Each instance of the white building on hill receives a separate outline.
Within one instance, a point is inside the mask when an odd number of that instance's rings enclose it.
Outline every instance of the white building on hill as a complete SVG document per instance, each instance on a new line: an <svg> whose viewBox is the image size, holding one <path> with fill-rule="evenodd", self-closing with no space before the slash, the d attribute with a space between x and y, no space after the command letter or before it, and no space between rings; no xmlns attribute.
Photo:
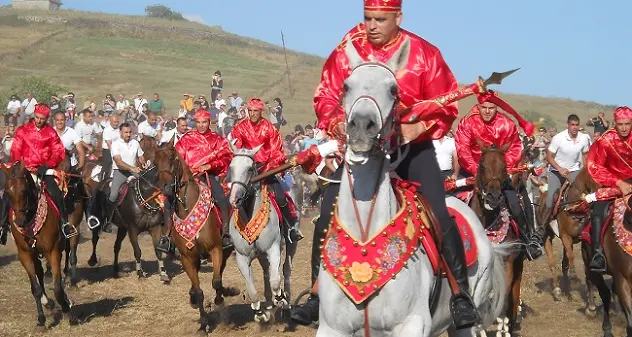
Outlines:
<svg viewBox="0 0 632 337"><path fill-rule="evenodd" d="M12 0L12 7L19 9L30 9L51 10L58 10L62 4L61 0Z"/></svg>

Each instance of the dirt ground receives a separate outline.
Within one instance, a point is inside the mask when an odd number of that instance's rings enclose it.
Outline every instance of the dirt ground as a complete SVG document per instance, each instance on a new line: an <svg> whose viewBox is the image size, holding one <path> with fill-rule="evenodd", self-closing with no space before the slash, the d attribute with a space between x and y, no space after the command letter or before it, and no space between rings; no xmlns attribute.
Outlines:
<svg viewBox="0 0 632 337"><path fill-rule="evenodd" d="M0 336L104 336L194 336L198 327L198 312L190 307L188 301L189 279L183 272L178 261L166 263L168 271L173 278L169 285L162 284L157 273L157 265L148 234L140 237L145 269L151 277L139 280L133 269L133 253L128 240L124 242L120 257L121 265L124 271L120 279L112 279L111 267L115 234L103 234L98 247L99 265L93 268L86 265L91 251L89 237L84 236L78 250L80 281L77 288L67 288L69 296L75 304L73 308L79 316L81 323L71 328L66 320L59 321L59 305L53 312L47 311L47 327L43 332L35 328L36 311L26 274L16 257L16 248L11 238L8 246L0 246ZM522 297L528 308L522 324L522 335L527 336L560 336L577 337L601 335L601 313L595 319L584 316L585 290L580 256L576 245L577 269L582 280L572 280L570 287L562 288L572 296L556 303L550 294L551 288L550 273L544 257L527 265L522 285ZM286 324L276 323L264 330L253 321L252 312L243 295L227 299L223 314L225 322L217 326L211 334L225 337L250 336L270 337L275 336L316 336L313 328L299 327L296 332L282 332ZM303 228L306 238L302 241L295 259L292 278L294 282L292 291L296 294L309 285L309 257L312 226L309 221L304 220ZM238 287L244 294L244 283L231 257L224 278L224 285ZM214 296L211 285L211 267L203 266L201 277L207 308ZM624 325L623 314L612 315L615 336L622 335ZM263 278L259 266L255 263L255 276L261 290ZM560 259L560 246L558 241L555 246L558 259ZM52 284L47 284L47 294L52 297Z"/></svg>

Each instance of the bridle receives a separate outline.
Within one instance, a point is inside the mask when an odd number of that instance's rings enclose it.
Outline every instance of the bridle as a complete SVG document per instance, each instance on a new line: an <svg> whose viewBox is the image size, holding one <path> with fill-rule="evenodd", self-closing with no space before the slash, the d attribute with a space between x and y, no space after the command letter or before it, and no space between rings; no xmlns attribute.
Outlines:
<svg viewBox="0 0 632 337"><path fill-rule="evenodd" d="M25 169L22 177L16 177L13 173L13 171L11 175L6 174L6 181L15 181L24 180L27 186L24 194L23 194L25 201L25 206L22 208L14 208L12 205L11 209L14 214L21 213L23 214L27 222L32 221L29 217L29 212L33 211L32 206L31 194L28 187L32 181L29 180L32 178L27 175L31 174ZM13 170L13 165L9 169ZM34 182L32 185L35 186ZM42 193L41 191L38 193Z"/></svg>
<svg viewBox="0 0 632 337"><path fill-rule="evenodd" d="M244 181L236 181L230 180L231 187L230 188L231 192L235 185L244 187L244 193L241 197L241 200L245 200L256 190L251 182L252 178L258 174L257 165L254 158L254 155L250 155L241 153L235 153L233 157L244 157L249 158L252 162L251 166L247 170L247 179Z"/></svg>

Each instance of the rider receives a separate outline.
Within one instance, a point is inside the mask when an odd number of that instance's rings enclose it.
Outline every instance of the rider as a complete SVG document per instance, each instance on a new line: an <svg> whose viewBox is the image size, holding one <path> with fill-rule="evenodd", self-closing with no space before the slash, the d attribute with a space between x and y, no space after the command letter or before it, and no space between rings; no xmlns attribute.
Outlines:
<svg viewBox="0 0 632 337"><path fill-rule="evenodd" d="M94 115L92 111L88 109L85 109L81 112L82 118L80 121L75 124L74 128L77 133L86 145L88 153L90 154L94 152L96 145L96 140L98 139L98 135L102 133L102 129L99 123L94 122Z"/></svg>
<svg viewBox="0 0 632 337"><path fill-rule="evenodd" d="M50 108L45 104L36 104L34 112L34 117L32 121L20 127L16 130L10 153L12 162L22 161L27 170L31 172L36 172L44 181L46 186L46 190L59 210L61 219L61 229L63 234L67 237L73 236L77 234L77 229L68 222L68 215L65 208L63 194L55 180L54 176L45 174L48 169L57 167L61 163L65 156L65 151L63 143L55 130L49 125L46 122L50 114ZM0 227L7 228L9 204L6 192L2 200L2 214L0 214Z"/></svg>
<svg viewBox="0 0 632 337"><path fill-rule="evenodd" d="M262 117L264 106L264 102L257 98L253 98L247 104L248 108L249 118L243 120L233 127L231 132L232 138L236 141L235 146L251 149L261 145L264 145L255 155L254 159L257 164L263 164L259 172L265 172L274 169L278 167L286 162L286 156L283 147L283 141L280 134L273 124L268 120ZM280 208L287 227L289 240L294 243L303 238L297 217L290 209L286 195L283 190L279 181L275 175L265 179L265 183L273 190L277 204Z"/></svg>
<svg viewBox="0 0 632 337"><path fill-rule="evenodd" d="M132 174L139 174L148 164L143 157L144 153L137 140L131 138L131 125L127 123L123 123L119 126L120 138L112 142L110 149L113 161L113 170L111 187L109 197L107 201L106 208L107 219L102 231L111 232L111 225L120 189ZM141 166L137 166L140 162Z"/></svg>
<svg viewBox="0 0 632 337"><path fill-rule="evenodd" d="M455 135L458 157L462 172L465 171L465 175L476 176L482 150L477 142L482 141L486 146L493 145L499 148L509 143L509 147L505 153L506 168L516 168L521 161L523 147L516 124L506 115L498 112L499 107L516 119L527 135L532 135L534 125L526 121L508 104L501 99L494 91L478 95L478 104L472 107L468 115L459 122ZM518 225L527 245L527 255L530 260L536 259L543 254L542 239L529 222L529 218L525 215L531 213L532 205L525 188L521 188L519 192L524 200L525 210L520 204L518 196L511 183L507 181L502 184L503 193L507 202L510 213Z"/></svg>
<svg viewBox="0 0 632 337"><path fill-rule="evenodd" d="M541 220L541 224L546 224L551 216L553 211L554 195L561 188L563 181L568 180L570 184L575 180L581 169L584 165L584 155L588 152L590 145L590 136L579 132L580 119L576 114L570 114L567 119L567 130L562 131L552 138L546 153L546 158L550 166L550 173L548 179L548 193L546 201L546 210Z"/></svg>
<svg viewBox="0 0 632 337"><path fill-rule="evenodd" d="M364 22L352 28L329 57L324 66L321 82L316 91L314 105L318 120L318 128L326 131L334 139L345 142L345 113L340 103L345 79L350 76L352 70L345 52L345 46L350 41L365 61L387 62L407 38L411 45L407 66L396 72L399 89L398 96L401 108L412 107L418 101L434 98L458 88L457 82L438 49L433 45L414 34L399 27L402 21L401 0L364 0ZM443 114L431 119L422 119L414 124L401 124L401 131L404 139L411 142L408 155L398 166L397 173L401 178L422 183L418 189L427 199L440 224L443 235L442 251L446 262L457 283L453 291L458 294L452 297L451 304L455 328L460 329L478 324L480 320L477 310L469 293L469 285L462 239L453 220L448 213L445 200L445 191L432 140L441 139L450 129L458 114L457 104L443 107ZM312 253L312 283L317 281L320 263L319 243L327 228L339 188L339 184L330 184L325 192L321 205L321 216L316 223ZM298 324L309 324L318 320L319 302L317 293L313 293L303 306L294 308L292 317ZM340 167L332 178L340 179L342 172Z"/></svg>
<svg viewBox="0 0 632 337"><path fill-rule="evenodd" d="M85 160L85 144L74 129L66 126L67 118L65 112L61 111L57 111L53 117L54 127L64 146L66 152L71 153L71 166L79 168L83 167ZM72 153L76 148L77 154Z"/></svg>
<svg viewBox="0 0 632 337"><path fill-rule="evenodd" d="M618 187L624 196L632 193L632 167L630 163L632 159L632 138L630 134L632 127L632 109L624 106L616 109L614 113L615 127L603 133L590 148L586 160L588 172L592 179L603 187ZM612 202L608 201L596 201L593 207L591 215L591 233L593 256L589 264L590 271L604 273L606 269L606 261L601 244L601 232L606 213Z"/></svg>
<svg viewBox="0 0 632 337"><path fill-rule="evenodd" d="M182 136L175 146L175 148L180 157L194 174L199 174L200 179L206 179L206 174L200 173L208 173L211 188L214 200L218 205L222 218L223 244L224 248L232 246L228 230L228 226L230 218L228 200L222 187L216 177L226 175L229 166L232 159L232 153L227 141L216 133L210 130L211 115L208 110L198 109L194 116L196 123L196 130L187 132Z"/></svg>

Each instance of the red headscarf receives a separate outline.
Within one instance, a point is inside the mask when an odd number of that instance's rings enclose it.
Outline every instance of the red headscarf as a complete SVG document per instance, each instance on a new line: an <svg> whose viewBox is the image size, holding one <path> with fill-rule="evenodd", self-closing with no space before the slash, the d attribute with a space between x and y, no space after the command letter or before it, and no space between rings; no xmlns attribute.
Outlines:
<svg viewBox="0 0 632 337"><path fill-rule="evenodd" d="M210 120L211 118L210 112L206 110L202 109L200 109L195 113L194 118L196 120Z"/></svg>
<svg viewBox="0 0 632 337"><path fill-rule="evenodd" d="M487 102L492 103L496 105L506 112L518 121L519 126L523 129L527 136L532 136L535 130L535 126L530 122L526 120L515 110L507 103L499 97L497 93L491 90L481 94L477 94L478 103L481 104Z"/></svg>
<svg viewBox="0 0 632 337"><path fill-rule="evenodd" d="M261 100L257 98L252 98L248 103L247 105L249 109L259 109L263 110L264 108L264 102Z"/></svg>
<svg viewBox="0 0 632 337"><path fill-rule="evenodd" d="M36 114L44 116L46 118L48 118L51 111L51 110L48 105L44 104L36 104L34 110L34 114Z"/></svg>
<svg viewBox="0 0 632 337"><path fill-rule="evenodd" d="M396 13L401 11L402 7L402 0L364 0L364 11L381 12L387 12Z"/></svg>
<svg viewBox="0 0 632 337"><path fill-rule="evenodd" d="M615 121L628 119L632 119L632 109L626 106L622 106L617 108L614 112L614 119Z"/></svg>

